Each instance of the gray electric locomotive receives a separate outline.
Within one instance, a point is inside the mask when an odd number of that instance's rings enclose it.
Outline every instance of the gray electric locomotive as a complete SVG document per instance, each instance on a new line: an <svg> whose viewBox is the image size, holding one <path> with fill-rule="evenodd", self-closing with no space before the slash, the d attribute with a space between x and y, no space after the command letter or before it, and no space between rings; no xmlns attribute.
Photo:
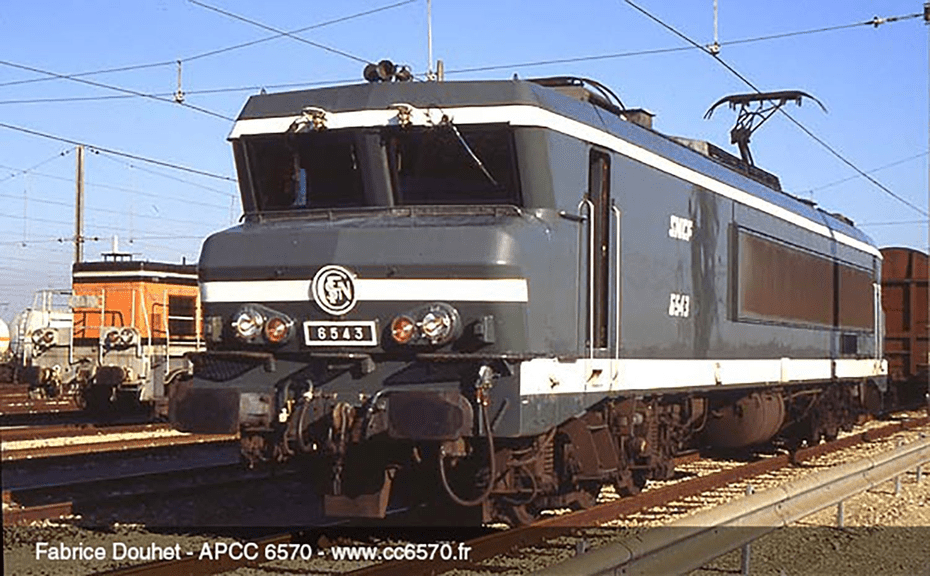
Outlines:
<svg viewBox="0 0 930 576"><path fill-rule="evenodd" d="M734 448L777 440L793 445L833 436L879 403L887 369L881 357L880 252L849 221L782 192L775 177L705 142L671 138L652 130L650 113L620 108L574 79L515 81L383 82L250 97L231 134L245 214L242 224L210 236L203 246L199 268L207 352L194 355L194 380L172 390L171 414L178 427L198 431L241 431L243 456L251 462L309 458L329 516L383 517L389 501L468 507L486 520L527 521L543 506L589 506L605 482L623 493L636 493L648 479L671 476L676 452L701 445Z"/></svg>

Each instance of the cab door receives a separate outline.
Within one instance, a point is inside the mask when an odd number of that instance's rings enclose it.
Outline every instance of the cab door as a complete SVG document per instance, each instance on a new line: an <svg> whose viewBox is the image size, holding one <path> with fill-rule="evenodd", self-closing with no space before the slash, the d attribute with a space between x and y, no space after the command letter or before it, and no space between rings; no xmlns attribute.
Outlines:
<svg viewBox="0 0 930 576"><path fill-rule="evenodd" d="M587 321L586 343L589 353L595 357L606 357L608 352L610 325L611 233L611 220L612 210L610 190L611 171L610 158L606 153L597 150L590 150L588 192L586 198L589 202L588 228Z"/></svg>

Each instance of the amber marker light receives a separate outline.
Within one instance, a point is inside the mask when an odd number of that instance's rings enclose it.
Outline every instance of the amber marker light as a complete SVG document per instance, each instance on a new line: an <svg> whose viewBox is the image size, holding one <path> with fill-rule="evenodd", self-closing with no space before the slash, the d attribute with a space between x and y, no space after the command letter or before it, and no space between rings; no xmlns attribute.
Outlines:
<svg viewBox="0 0 930 576"><path fill-rule="evenodd" d="M283 342L287 338L289 331L289 323L285 320L279 317L273 317L266 322L264 329L265 338L270 342L276 344Z"/></svg>
<svg viewBox="0 0 930 576"><path fill-rule="evenodd" d="M406 344L413 338L416 332L416 325L412 319L406 316L398 316L391 322L391 335L395 342L399 344Z"/></svg>

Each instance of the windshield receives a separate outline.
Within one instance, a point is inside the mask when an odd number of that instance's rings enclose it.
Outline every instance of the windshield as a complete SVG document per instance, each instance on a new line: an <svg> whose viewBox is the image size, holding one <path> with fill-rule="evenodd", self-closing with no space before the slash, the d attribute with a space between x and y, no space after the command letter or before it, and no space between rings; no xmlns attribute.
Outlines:
<svg viewBox="0 0 930 576"><path fill-rule="evenodd" d="M270 138L257 139L248 143L249 166L259 211L267 211L361 206L365 205L361 173L356 146L350 133L327 133L319 135L313 134L306 137Z"/></svg>
<svg viewBox="0 0 930 576"><path fill-rule="evenodd" d="M249 138L244 140L248 168L258 212L384 206L504 204L520 205L520 200L512 129L505 125L457 126L449 123L432 127L336 130Z"/></svg>

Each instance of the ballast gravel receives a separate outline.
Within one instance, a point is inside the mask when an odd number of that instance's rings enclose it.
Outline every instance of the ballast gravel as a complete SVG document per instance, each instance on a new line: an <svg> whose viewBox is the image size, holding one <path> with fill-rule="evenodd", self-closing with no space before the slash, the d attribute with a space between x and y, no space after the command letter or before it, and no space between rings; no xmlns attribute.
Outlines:
<svg viewBox="0 0 930 576"><path fill-rule="evenodd" d="M930 465L926 466L920 483L914 470L902 476L900 495L896 495L893 480L850 499L844 503L844 527L838 527L836 506L809 516L789 527L778 529L750 545L748 574L773 576L874 574L930 576ZM86 529L70 523L44 523L26 527L4 527L3 554L4 574L31 576L92 574L139 562L115 561L110 557L115 542L140 549L180 545L186 551L199 551L203 545L247 540L241 537L233 538L202 530L149 531L142 525L117 525L102 529ZM745 486L732 486L715 494L643 512L616 522L616 526L588 529L583 540L567 536L480 563L472 569L446 571L447 576L483 575L494 576L523 575L558 563L575 555L578 547L593 549L625 536L667 523L674 518L741 497ZM236 576L267 576L285 574L336 574L359 568L363 562L297 561L278 561L228 572ZM37 542L69 546L106 547L108 560L36 560ZM716 576L741 573L741 551L734 551L691 573L695 576ZM862 448L859 457L916 439L921 430L904 432ZM851 456L829 455L793 469L797 474L816 472ZM791 480L778 473L753 480L759 490ZM376 537L369 543L378 546L398 543ZM707 473L697 469L708 465L694 462L694 473ZM601 496L610 500L610 493Z"/></svg>

